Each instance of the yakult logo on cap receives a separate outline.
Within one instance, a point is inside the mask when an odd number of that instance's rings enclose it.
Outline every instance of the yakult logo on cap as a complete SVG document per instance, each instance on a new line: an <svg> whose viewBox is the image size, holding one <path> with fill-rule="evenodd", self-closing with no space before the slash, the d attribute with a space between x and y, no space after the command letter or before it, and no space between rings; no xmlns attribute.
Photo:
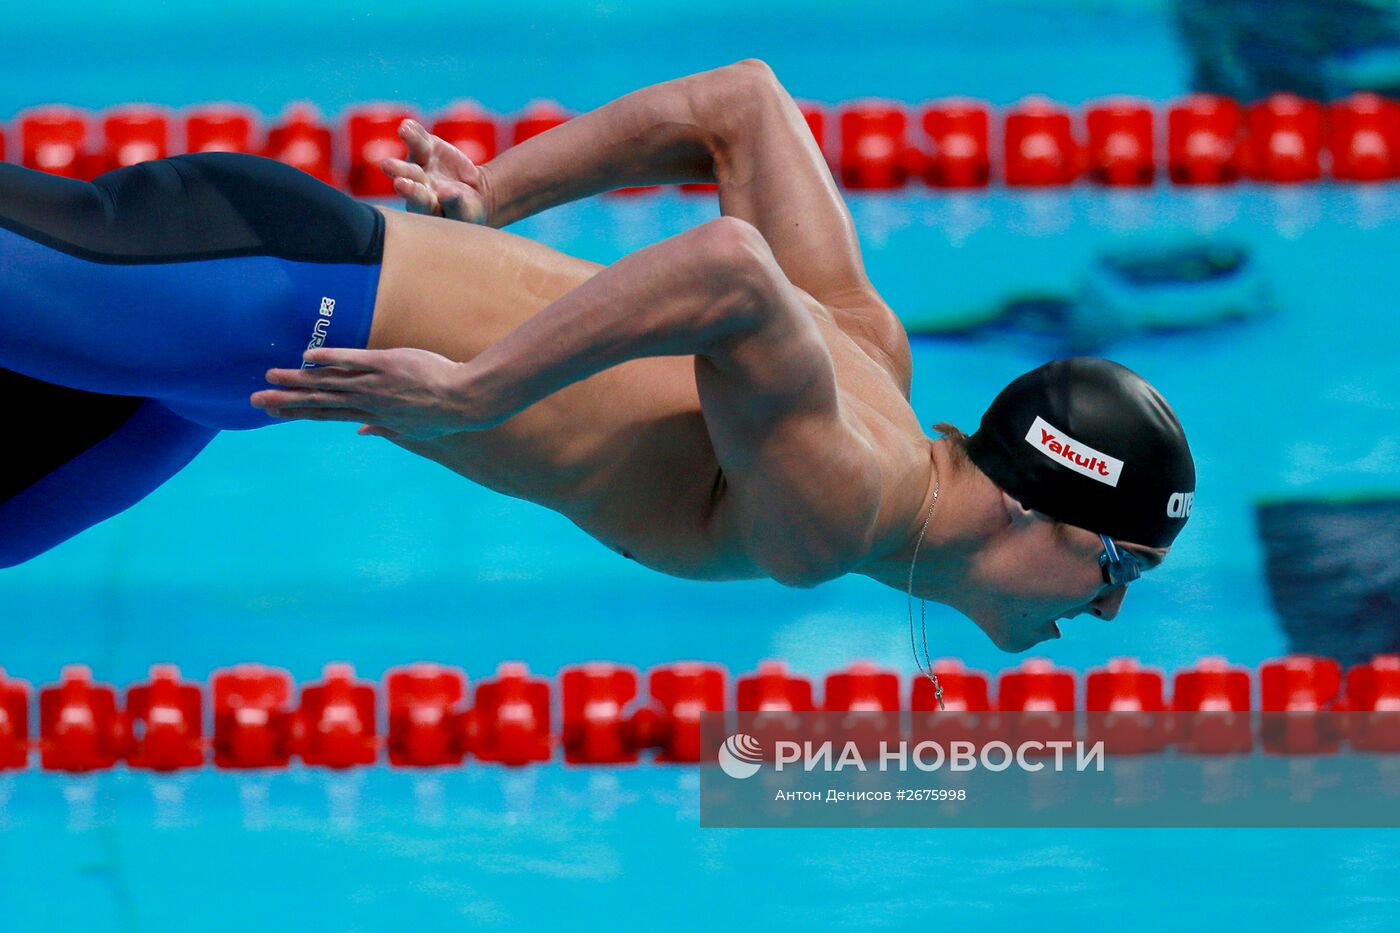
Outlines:
<svg viewBox="0 0 1400 933"><path fill-rule="evenodd" d="M1024 439L1044 456L1083 475L1116 489L1124 463L1069 437L1039 416L1035 420Z"/></svg>

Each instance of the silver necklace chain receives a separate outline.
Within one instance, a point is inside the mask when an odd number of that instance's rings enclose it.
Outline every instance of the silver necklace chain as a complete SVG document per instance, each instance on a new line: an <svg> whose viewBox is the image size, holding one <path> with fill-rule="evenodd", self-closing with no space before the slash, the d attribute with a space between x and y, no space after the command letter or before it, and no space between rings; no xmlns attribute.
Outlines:
<svg viewBox="0 0 1400 933"><path fill-rule="evenodd" d="M934 685L935 697L940 711L944 709L943 690L934 671L927 643L926 616L926 601L920 598L920 627L923 645L924 660L920 661L919 654L915 639L913 607L913 589L915 569L917 558L939 496L939 480L935 465L935 479L932 499L915 546L909 572L907 593L908 601L909 630L911 647L916 663Z"/></svg>

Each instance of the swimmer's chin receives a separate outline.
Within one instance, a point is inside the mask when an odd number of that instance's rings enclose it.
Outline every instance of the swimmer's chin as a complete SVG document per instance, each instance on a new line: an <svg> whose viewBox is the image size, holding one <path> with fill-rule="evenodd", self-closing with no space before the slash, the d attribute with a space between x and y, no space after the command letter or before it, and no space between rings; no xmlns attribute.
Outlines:
<svg viewBox="0 0 1400 933"><path fill-rule="evenodd" d="M1048 629L1035 634L1013 633L1000 629L993 630L979 624L998 649L1010 654L1021 654L1040 644L1060 638L1061 634L1057 624L1051 622Z"/></svg>

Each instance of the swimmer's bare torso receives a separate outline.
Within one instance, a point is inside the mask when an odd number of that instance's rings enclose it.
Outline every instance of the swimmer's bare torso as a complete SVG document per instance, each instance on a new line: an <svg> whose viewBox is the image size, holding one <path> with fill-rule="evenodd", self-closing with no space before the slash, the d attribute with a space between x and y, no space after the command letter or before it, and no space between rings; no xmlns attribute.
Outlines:
<svg viewBox="0 0 1400 933"><path fill-rule="evenodd" d="M696 352L630 358L553 391L492 427L395 442L485 486L556 510L607 545L663 572L702 580L773 576L803 585L853 569L826 552L805 560L803 550L845 538L848 553L907 538L909 520L929 494L930 446L908 403L909 353L905 331L866 280L850 218L804 121L765 65L749 62L645 90L640 95L670 87L737 117L722 127L696 116L698 131L728 134L715 145L711 170L719 184L722 211L757 228L783 275L782 299L808 316L799 335L778 331L763 344ZM369 349L422 348L459 362L472 361L538 313L599 275L605 268L491 227L388 211L384 258ZM666 295L643 306L612 306L607 313L636 321L670 313L671 297L696 291L696 270L659 251L654 264L612 273L620 295ZM834 379L834 394L819 387L781 402L799 413L777 412L769 423L753 422L767 394L788 393L788 387L765 385L769 367L775 380ZM578 331L563 327L535 346L516 340L510 366L528 372L530 355ZM634 165L625 178L580 181L597 189L652 180ZM565 126L577 135L611 131L596 118L593 126ZM578 324L596 340L598 313ZM696 245L735 239L726 228Z"/></svg>
<svg viewBox="0 0 1400 933"><path fill-rule="evenodd" d="M688 577L712 579L763 575L746 558L742 535L744 518L727 505L732 501L704 419L696 383L694 357L667 357L630 360L558 391L490 430L460 432L429 440L399 440L400 445L495 490L544 505L563 514L599 540L656 569ZM476 226L460 225L444 238L441 221L393 212L386 231L385 259L370 348L421 347L466 362L539 310L593 275L599 267L523 238ZM811 298L807 300L828 345L842 395L882 412L909 407L889 374L835 324L828 310ZM618 313L645 313L645 309L618 309Z"/></svg>

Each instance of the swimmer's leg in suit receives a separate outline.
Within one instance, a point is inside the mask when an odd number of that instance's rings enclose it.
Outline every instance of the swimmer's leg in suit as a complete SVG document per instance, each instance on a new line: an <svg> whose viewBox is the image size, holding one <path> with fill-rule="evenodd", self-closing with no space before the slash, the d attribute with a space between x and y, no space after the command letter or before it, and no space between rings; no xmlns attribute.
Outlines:
<svg viewBox="0 0 1400 933"><path fill-rule="evenodd" d="M149 162L107 173L88 184L0 163L0 367L54 384L90 392L153 398L175 413L213 429L253 428L278 421L248 403L249 394L265 387L268 368L297 368L307 346L366 347L382 255L384 221L380 213L282 163L246 155L210 152Z"/></svg>
<svg viewBox="0 0 1400 933"><path fill-rule="evenodd" d="M0 569L18 565L138 502L186 465L218 433L214 430L185 420L154 400L89 394L40 382L0 369L0 389L10 410L5 427L6 455L0 462Z"/></svg>

